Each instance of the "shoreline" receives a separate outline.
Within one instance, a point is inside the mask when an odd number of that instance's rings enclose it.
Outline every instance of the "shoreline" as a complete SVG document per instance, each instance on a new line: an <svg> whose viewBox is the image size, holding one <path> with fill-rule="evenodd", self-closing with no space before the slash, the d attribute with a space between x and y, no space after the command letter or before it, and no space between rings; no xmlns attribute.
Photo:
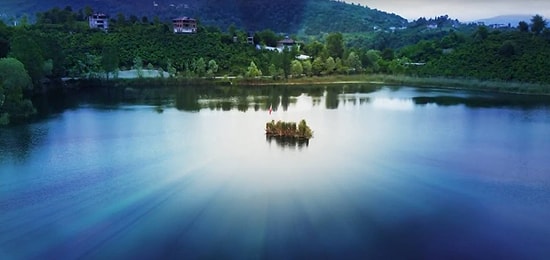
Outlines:
<svg viewBox="0 0 550 260"><path fill-rule="evenodd" d="M495 81L472 79L466 79L435 77L421 77L398 75L373 74L371 75L344 75L313 77L305 77L274 80L266 77L253 79L236 77L196 78L136 78L114 79L109 80L99 79L76 80L72 86L83 87L94 87L98 86L105 87L142 87L146 86L155 87L161 86L168 87L177 87L190 85L205 86L211 85L222 86L287 86L327 85L362 84L399 86L407 86L421 88L431 88L455 90L462 90L501 94L528 95L550 96L550 85L530 83L512 82Z"/></svg>
<svg viewBox="0 0 550 260"><path fill-rule="evenodd" d="M289 79L283 82L281 80L277 81L268 81L260 79L241 81L237 84L246 86L277 85L312 85L365 84L400 86L407 86L421 88L431 88L455 90L463 90L501 94L528 95L550 96L550 85L530 83L493 81L473 79L459 79L436 77L424 77L402 76L376 74L374 75L365 75L335 76Z"/></svg>

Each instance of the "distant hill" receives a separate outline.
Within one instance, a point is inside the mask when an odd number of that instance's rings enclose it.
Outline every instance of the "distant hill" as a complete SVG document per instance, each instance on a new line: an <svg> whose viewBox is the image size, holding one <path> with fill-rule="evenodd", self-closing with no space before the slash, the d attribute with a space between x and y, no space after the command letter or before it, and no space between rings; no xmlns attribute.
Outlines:
<svg viewBox="0 0 550 260"><path fill-rule="evenodd" d="M180 16L186 16L198 18L202 25L211 25L226 29L230 24L252 31L270 29L276 32L295 33L301 31L310 34L335 31L344 32L363 32L371 30L375 26L382 28L396 27L405 25L407 20L399 16L357 5L349 4L343 2L327 0L297 0L293 1L283 0L146 0L45 0L38 1L32 0L1 0L0 5L0 14L4 20L25 14L32 18L37 13L56 7L63 8L70 5L74 11L90 6L95 11L106 13L114 17L119 13L126 15L147 16L151 18L156 16L163 20L167 20Z"/></svg>
<svg viewBox="0 0 550 260"><path fill-rule="evenodd" d="M513 27L517 27L520 21L524 21L528 23L530 23L530 21L533 16L534 15L501 15L503 16L498 16L490 18L481 19L474 22L482 22L486 24L487 25L496 24L500 24L507 25L509 24Z"/></svg>

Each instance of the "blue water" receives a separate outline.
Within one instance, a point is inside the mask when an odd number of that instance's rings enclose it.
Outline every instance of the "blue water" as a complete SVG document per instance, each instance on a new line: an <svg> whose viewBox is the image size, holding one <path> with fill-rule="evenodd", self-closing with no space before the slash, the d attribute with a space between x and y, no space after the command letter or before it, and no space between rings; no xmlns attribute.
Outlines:
<svg viewBox="0 0 550 260"><path fill-rule="evenodd" d="M550 101L539 98L408 88L373 87L351 91L338 87L325 92L294 94L280 97L243 92L237 95L186 93L164 96L157 102L129 99L100 101L89 99L76 101L67 109L59 109L34 123L0 129L0 259L100 259L287 258L456 259L550 259ZM273 119L291 121L306 119L315 134L308 144L283 143L265 139L264 124ZM266 109L275 101L275 111L270 115Z"/></svg>

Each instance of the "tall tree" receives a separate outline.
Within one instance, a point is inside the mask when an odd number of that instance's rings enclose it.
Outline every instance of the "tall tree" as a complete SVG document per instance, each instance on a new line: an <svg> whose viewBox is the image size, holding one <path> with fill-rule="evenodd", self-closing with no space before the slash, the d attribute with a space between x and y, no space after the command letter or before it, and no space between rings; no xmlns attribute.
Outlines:
<svg viewBox="0 0 550 260"><path fill-rule="evenodd" d="M318 58L315 58L312 64L312 73L315 75L320 75L322 71L323 71L325 67L325 63L321 57L316 57Z"/></svg>
<svg viewBox="0 0 550 260"><path fill-rule="evenodd" d="M133 67L137 72L138 77L141 78L143 77L143 59L142 61L141 57L135 57L133 61L134 66Z"/></svg>
<svg viewBox="0 0 550 260"><path fill-rule="evenodd" d="M297 60L293 60L291 64L291 74L295 77L300 77L303 72L303 67L301 62Z"/></svg>
<svg viewBox="0 0 550 260"><path fill-rule="evenodd" d="M213 77L217 71L218 71L219 67L215 60L213 59L211 59L208 63L208 67L207 74L209 77Z"/></svg>
<svg viewBox="0 0 550 260"><path fill-rule="evenodd" d="M7 57L8 53L9 53L10 45L8 40L1 37L0 38L0 58L4 58Z"/></svg>
<svg viewBox="0 0 550 260"><path fill-rule="evenodd" d="M277 46L279 37L271 30L267 29L262 31L255 34L254 39L255 43L264 44L264 45L273 47Z"/></svg>
<svg viewBox="0 0 550 260"><path fill-rule="evenodd" d="M539 35L546 27L547 22L546 21L543 17L539 15L535 15L531 20L532 24L531 27L531 31L537 35Z"/></svg>
<svg viewBox="0 0 550 260"><path fill-rule="evenodd" d="M350 52L346 61L347 65L355 72L359 72L362 70L362 66L361 61L358 55L354 52Z"/></svg>
<svg viewBox="0 0 550 260"><path fill-rule="evenodd" d="M84 7L84 12L85 18L87 18L93 14L94 12L95 11L91 8L93 7L87 6Z"/></svg>
<svg viewBox="0 0 550 260"><path fill-rule="evenodd" d="M6 56L8 55L10 48L10 44L8 39L10 38L10 34L9 29L1 19L0 21L0 58L8 57Z"/></svg>
<svg viewBox="0 0 550 260"><path fill-rule="evenodd" d="M313 41L305 46L304 49L304 50L306 54L315 58L322 56L323 52L327 53L326 52L326 48L325 45L324 45L318 41ZM327 57L322 57L325 58Z"/></svg>
<svg viewBox="0 0 550 260"><path fill-rule="evenodd" d="M126 16L125 18L124 14L119 12L116 17L117 17L116 20L116 24L122 26L126 24Z"/></svg>
<svg viewBox="0 0 550 260"><path fill-rule="evenodd" d="M262 76L262 74L261 70L259 70L254 62L252 61L250 64L250 65L247 70L246 75L248 77L254 78L255 77Z"/></svg>
<svg viewBox="0 0 550 260"><path fill-rule="evenodd" d="M292 56L291 49L290 51L287 47L283 48L281 63L282 62L281 66L284 72L284 77L287 78L288 78L289 75L291 75L291 63L293 59L293 54Z"/></svg>
<svg viewBox="0 0 550 260"><path fill-rule="evenodd" d="M3 105L5 101L5 93L3 88L3 84L4 83L0 82L0 126L5 125L9 123L9 115L7 112L3 111Z"/></svg>
<svg viewBox="0 0 550 260"><path fill-rule="evenodd" d="M520 21L518 25L518 28L520 32L528 32L529 30L529 25L524 21Z"/></svg>
<svg viewBox="0 0 550 260"><path fill-rule="evenodd" d="M327 36L326 42L326 46L328 53L329 56L335 58L343 58L344 50L343 35L340 33L332 33Z"/></svg>
<svg viewBox="0 0 550 260"><path fill-rule="evenodd" d="M475 38L482 41L486 39L488 37L489 33L488 28L485 26L479 26L476 32L475 33Z"/></svg>
<svg viewBox="0 0 550 260"><path fill-rule="evenodd" d="M204 76L206 72L206 66L207 66L205 61L202 57L195 61L195 73L200 77Z"/></svg>
<svg viewBox="0 0 550 260"><path fill-rule="evenodd" d="M335 71L336 67L336 65L335 61L332 57L328 57L326 61L325 62L325 66L326 72L327 74L331 74Z"/></svg>
<svg viewBox="0 0 550 260"><path fill-rule="evenodd" d="M302 62L303 74L304 72L307 76L311 76L312 72L312 65L310 61L308 60L306 60Z"/></svg>
<svg viewBox="0 0 550 260"><path fill-rule="evenodd" d="M117 69L119 65L119 61L118 52L113 46L107 46L107 45L103 47L101 64L106 74L106 78L109 79L109 75Z"/></svg>
<svg viewBox="0 0 550 260"><path fill-rule="evenodd" d="M11 45L11 51L9 55L10 56L15 58L25 65L24 66L32 80L34 84L38 85L40 81L45 75L44 70L44 57L42 51L40 47L35 41L33 35L26 35L26 31L13 38Z"/></svg>
<svg viewBox="0 0 550 260"><path fill-rule="evenodd" d="M364 62L362 62L362 63L369 72L378 72L380 68L379 61L381 60L381 56L379 51L375 50L370 50L366 52L366 58Z"/></svg>

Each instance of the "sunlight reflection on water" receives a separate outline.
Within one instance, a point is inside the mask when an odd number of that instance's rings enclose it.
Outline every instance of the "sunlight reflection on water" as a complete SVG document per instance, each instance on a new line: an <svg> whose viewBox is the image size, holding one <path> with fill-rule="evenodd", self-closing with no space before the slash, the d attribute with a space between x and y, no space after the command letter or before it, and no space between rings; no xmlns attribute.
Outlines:
<svg viewBox="0 0 550 260"><path fill-rule="evenodd" d="M275 89L272 94L220 97L198 99L198 93L187 90L175 101L162 102L163 113L157 113L153 105L131 104L105 106L85 103L80 107L33 124L5 129L0 134L0 255L9 259L48 258L149 258L443 258L546 258L550 229L544 222L550 215L550 164L545 159L550 156L550 103L506 97L489 97L476 93L419 90L410 88L370 88L345 92L343 88L282 97ZM315 133L309 144L269 141L264 134L265 122L272 120L298 121L305 118ZM197 99L179 99L195 94ZM269 104L277 108L269 114Z"/></svg>

